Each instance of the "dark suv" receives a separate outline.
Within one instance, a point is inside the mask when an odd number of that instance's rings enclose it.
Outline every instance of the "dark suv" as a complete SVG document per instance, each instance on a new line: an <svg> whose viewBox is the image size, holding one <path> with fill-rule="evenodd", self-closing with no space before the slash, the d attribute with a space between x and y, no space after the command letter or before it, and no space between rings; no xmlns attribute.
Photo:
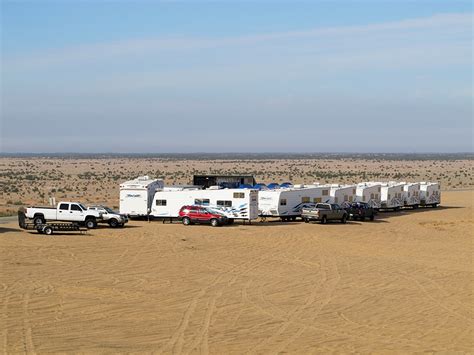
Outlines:
<svg viewBox="0 0 474 355"><path fill-rule="evenodd" d="M350 218L355 220L358 219L362 221L366 219L367 218L371 220L372 222L374 219L376 214L376 210L366 203L362 202L354 202L349 205L349 206L345 208L348 213L350 217Z"/></svg>
<svg viewBox="0 0 474 355"><path fill-rule="evenodd" d="M219 212L206 207L200 206L187 205L182 207L179 212L179 220L181 220L184 225L188 225L196 223L203 224L210 224L215 227L218 226L223 225L228 223L228 219L226 216Z"/></svg>

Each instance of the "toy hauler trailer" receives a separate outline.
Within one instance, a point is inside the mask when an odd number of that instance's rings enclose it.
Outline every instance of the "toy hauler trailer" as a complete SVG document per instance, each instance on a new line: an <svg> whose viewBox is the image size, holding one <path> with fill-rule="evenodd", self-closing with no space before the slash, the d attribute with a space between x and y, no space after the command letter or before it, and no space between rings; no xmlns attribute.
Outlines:
<svg viewBox="0 0 474 355"><path fill-rule="evenodd" d="M330 186L325 185L306 187L300 185L296 185L300 187L279 188L272 190L268 190L260 191L258 204L259 214L262 217L278 217L285 221L286 220L295 220L296 218L301 216L301 210L304 208L314 207L316 203L324 202L328 202L330 198Z"/></svg>
<svg viewBox="0 0 474 355"><path fill-rule="evenodd" d="M331 198L329 203L338 204L342 207L346 207L350 203L354 201L356 197L356 185L337 185L333 184L332 186L331 184L330 195Z"/></svg>
<svg viewBox="0 0 474 355"><path fill-rule="evenodd" d="M195 189L167 190L165 186L165 189L161 189L155 192L153 199L153 204L150 211L150 217L172 219L178 217L180 209L184 206L189 205L194 205L205 206L222 213L231 220L246 220L250 221L258 218L258 191L247 189Z"/></svg>
<svg viewBox="0 0 474 355"><path fill-rule="evenodd" d="M420 182L420 206L429 206L436 207L441 201L441 197L440 184L431 182Z"/></svg>
<svg viewBox="0 0 474 355"><path fill-rule="evenodd" d="M411 207L415 209L419 207L420 201L420 184L418 183L404 183L403 190L403 201L404 207Z"/></svg>
<svg viewBox="0 0 474 355"><path fill-rule="evenodd" d="M403 199L403 191L404 183L399 183L392 182L388 183L381 183L381 205L380 209L390 209L397 210L404 206Z"/></svg>
<svg viewBox="0 0 474 355"><path fill-rule="evenodd" d="M373 183L375 184L367 183L361 183L356 186L356 193L355 202L362 202L366 203L371 207L377 209L381 208L381 184Z"/></svg>
<svg viewBox="0 0 474 355"><path fill-rule="evenodd" d="M164 184L162 179L152 179L147 176L142 176L133 180L127 181L121 184L120 185L120 205L119 209L120 213L132 217L146 216L149 214L152 204L155 191L160 188L163 188Z"/></svg>

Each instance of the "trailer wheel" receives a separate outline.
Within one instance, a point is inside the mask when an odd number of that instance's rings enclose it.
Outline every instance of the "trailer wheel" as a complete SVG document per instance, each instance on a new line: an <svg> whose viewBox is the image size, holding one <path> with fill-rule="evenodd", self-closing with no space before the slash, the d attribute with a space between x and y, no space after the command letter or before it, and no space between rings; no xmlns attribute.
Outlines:
<svg viewBox="0 0 474 355"><path fill-rule="evenodd" d="M370 221L374 221L375 217L373 214L370 216Z"/></svg>
<svg viewBox="0 0 474 355"><path fill-rule="evenodd" d="M113 218L109 221L109 226L112 228L117 228L119 225L119 223L117 219Z"/></svg>
<svg viewBox="0 0 474 355"><path fill-rule="evenodd" d="M232 217L230 220L229 218L227 224L230 225L234 224L234 220Z"/></svg>
<svg viewBox="0 0 474 355"><path fill-rule="evenodd" d="M184 217L182 221L183 225L186 225L187 226L191 224L191 222L190 218L186 217Z"/></svg>
<svg viewBox="0 0 474 355"><path fill-rule="evenodd" d="M321 224L326 224L327 222L327 217L325 216L323 216L321 220Z"/></svg>
<svg viewBox="0 0 474 355"><path fill-rule="evenodd" d="M294 217L291 217L291 221L296 221L297 217L296 216L292 216Z"/></svg>
<svg viewBox="0 0 474 355"><path fill-rule="evenodd" d="M39 216L35 217L34 218L33 223L36 225L40 225L45 223L45 219L43 217Z"/></svg>
<svg viewBox="0 0 474 355"><path fill-rule="evenodd" d="M345 224L347 220L347 216L345 215L344 214L341 220L341 223Z"/></svg>
<svg viewBox="0 0 474 355"><path fill-rule="evenodd" d="M436 203L432 204L433 209L434 208L437 208L439 206L437 205L439 204Z"/></svg>
<svg viewBox="0 0 474 355"><path fill-rule="evenodd" d="M53 233L53 229L49 226L47 226L43 228L43 233L47 235L52 235Z"/></svg>
<svg viewBox="0 0 474 355"><path fill-rule="evenodd" d="M219 223L217 219L212 219L211 218L210 223L212 227L216 227L219 226Z"/></svg>
<svg viewBox="0 0 474 355"><path fill-rule="evenodd" d="M96 223L95 219L90 218L85 221L85 224L88 229L93 229L97 227L97 221Z"/></svg>

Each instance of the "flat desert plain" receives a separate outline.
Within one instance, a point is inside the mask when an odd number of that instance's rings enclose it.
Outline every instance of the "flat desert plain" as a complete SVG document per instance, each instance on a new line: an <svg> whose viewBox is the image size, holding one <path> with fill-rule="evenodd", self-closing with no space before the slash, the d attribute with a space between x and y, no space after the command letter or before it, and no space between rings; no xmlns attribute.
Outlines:
<svg viewBox="0 0 474 355"><path fill-rule="evenodd" d="M473 352L473 191L443 192L441 207L381 214L375 222L320 225L316 224L269 222L213 228L209 226L186 226L133 220L125 229L98 228L85 235L73 234L46 236L19 230L15 221L0 225L1 298L0 351L6 353L109 352L226 353L429 352Z"/></svg>

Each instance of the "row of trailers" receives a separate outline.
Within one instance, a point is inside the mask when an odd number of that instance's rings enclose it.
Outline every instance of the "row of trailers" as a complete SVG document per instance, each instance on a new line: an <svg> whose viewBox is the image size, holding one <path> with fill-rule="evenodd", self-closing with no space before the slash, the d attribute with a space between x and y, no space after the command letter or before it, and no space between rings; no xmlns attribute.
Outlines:
<svg viewBox="0 0 474 355"><path fill-rule="evenodd" d="M365 202L375 209L386 210L397 210L401 208L417 208L421 206L429 206L436 207L440 202L440 184L431 182L410 183L402 182L366 182L355 185L344 185L332 184L294 185L271 189L235 188L220 188L212 186L206 189L195 185L185 186L165 186L162 179L150 179L147 175L133 180L125 182L120 185L120 213L133 217L141 217L169 219L177 218L182 206L191 205L205 206L211 209L219 211L231 219L249 221L262 217L277 217L283 220L294 220L301 215L302 208L311 207L320 202L339 204L343 207L353 202Z"/></svg>

